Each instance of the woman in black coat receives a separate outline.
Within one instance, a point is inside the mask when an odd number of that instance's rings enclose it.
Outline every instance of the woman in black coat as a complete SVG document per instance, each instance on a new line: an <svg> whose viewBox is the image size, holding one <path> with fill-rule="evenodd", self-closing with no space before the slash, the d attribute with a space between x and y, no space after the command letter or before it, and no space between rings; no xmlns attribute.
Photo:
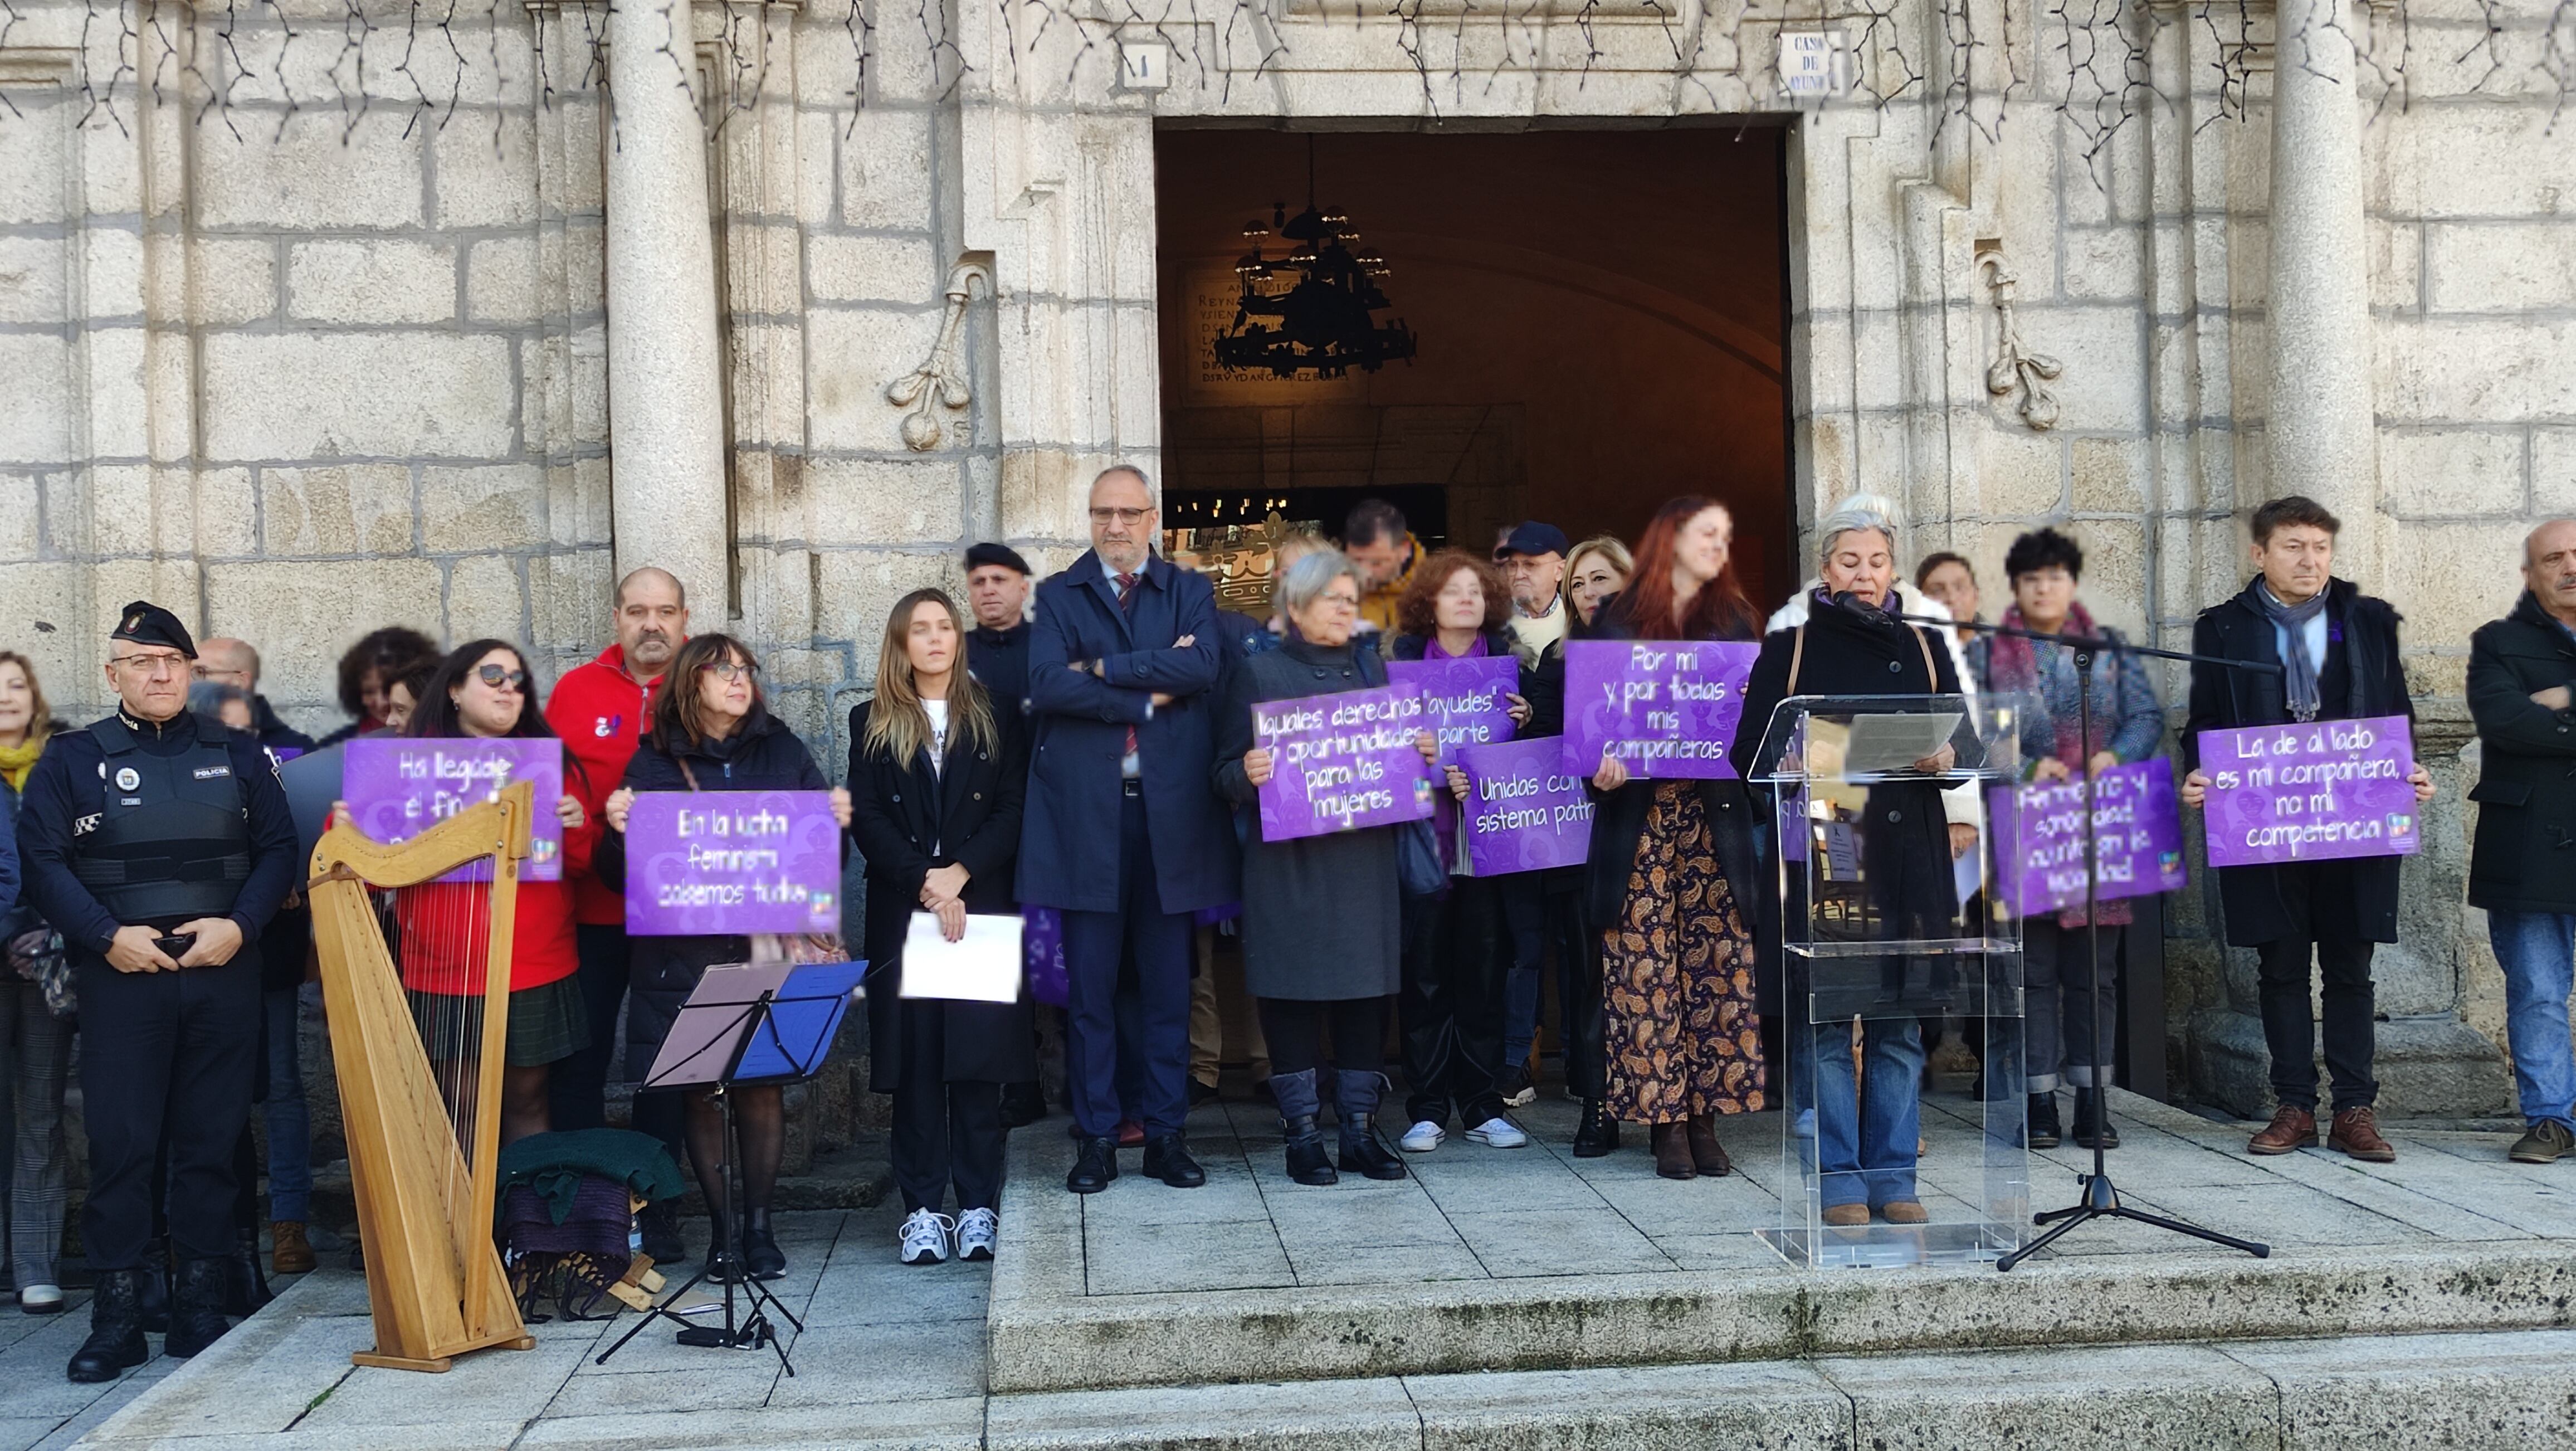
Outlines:
<svg viewBox="0 0 2576 1451"><path fill-rule="evenodd" d="M1339 1178L1317 1128L1322 1036L1329 1029L1334 1050L1340 1169L1384 1180L1405 1178L1405 1166L1373 1134L1373 1116L1380 1100L1387 1002L1399 989L1402 912L1395 829L1379 827L1270 842L1252 832L1245 856L1243 940L1246 986L1254 996L1271 1062L1270 1086L1284 1126L1286 1172L1298 1184L1329 1185ZM1337 550L1302 555L1277 581L1275 600L1290 629L1279 648L1239 659L1229 674L1212 783L1217 795L1241 808L1254 808L1278 764L1253 734L1253 709L1263 702L1348 692L1386 684L1384 665L1353 632L1365 586L1357 567Z"/></svg>
<svg viewBox="0 0 2576 1451"><path fill-rule="evenodd" d="M764 708L756 660L746 645L721 634L695 636L681 647L654 699L652 724L630 759L620 787L603 805L606 825L592 862L604 885L624 890L627 824L637 792L825 791L829 785L801 740ZM710 966L751 961L756 947L747 935L631 936L626 1077L642 1082L682 1006ZM778 1084L733 1089L745 1192L739 1251L750 1277L770 1280L784 1275L787 1262L775 1239L770 1212L784 1147L783 1097ZM687 1151L711 1211L714 1244L724 1243L725 1157L722 1108L706 1088L686 1091ZM847 792L832 790L834 815L845 829L851 817Z"/></svg>
<svg viewBox="0 0 2576 1451"><path fill-rule="evenodd" d="M1002 1084L1035 1079L1034 1018L1027 996L1007 1003L902 996L904 947L914 914L931 912L948 941L962 938L967 914L1016 915L1014 880L1027 772L1027 751L1017 709L998 709L968 669L965 622L944 592L926 588L903 597L891 613L879 660L876 696L852 710L850 777L856 842L866 862L866 937L873 1090L893 1095L892 1169L908 1215L899 1231L899 1256L906 1264L937 1263L948 1257L950 1225L961 1259L990 1259L994 1251L1005 1136L999 1105ZM959 1213L953 1222L939 1212L953 1182Z"/></svg>
<svg viewBox="0 0 2576 1451"><path fill-rule="evenodd" d="M1606 754L1591 780L1597 799L1586 871L1586 915L1602 932L1605 1051L1604 1118L1649 1124L1656 1173L1672 1180L1730 1173L1733 1164L1714 1132L1718 1115L1758 1111L1765 1106L1765 1066L1759 1038L1757 976L1767 901L1756 813L1740 780L1631 780L1622 762ZM1640 540L1626 590L1600 606L1590 632L1593 639L1751 640L1757 620L1730 567L1732 514L1706 498L1682 497L1663 505Z"/></svg>
<svg viewBox="0 0 2576 1451"><path fill-rule="evenodd" d="M1852 973L1877 973L1876 1013L1839 1011L1808 1027L1797 1000L1811 984L1789 983L1791 1034L1793 1063L1812 1052L1823 1223L1843 1227L1866 1225L1874 1210L1894 1225L1927 1223L1916 1185L1924 1049L1919 1014L1925 1004L1902 997L1903 957L1834 959L1841 976L1813 986L1849 996ZM1936 634L1897 618L1908 606L1895 589L1895 526L1886 505L1867 496L1845 503L1820 523L1823 586L1810 602L1807 624L1767 635L1750 679L1733 760L1741 774L1758 778L1769 770L1758 749L1776 707L1788 696L1920 696L1957 694L1961 688L1948 646ZM1953 936L1959 908L1940 782L1922 779L1872 785L1859 812L1859 852L1879 939ZM1947 770L1975 749L1972 730L1916 766L1927 773ZM1849 1027L1854 1016L1863 1018L1866 1091L1855 1085ZM2017 1060L2013 1074L1990 1074L1989 1092L2019 1094ZM1805 924L1792 921L1782 930L1803 933Z"/></svg>
<svg viewBox="0 0 2576 1451"><path fill-rule="evenodd" d="M1398 1143L1408 1152L1429 1152L1445 1139L1453 1110L1470 1139L1497 1149L1526 1146L1528 1137L1506 1114L1504 1045L1508 974L1516 965L1536 969L1539 947L1535 921L1517 933L1503 908L1508 881L1454 874L1444 895L1405 900L1400 1015L1411 1125ZM1507 586L1490 561L1450 548L1433 555L1412 573L1398 604L1399 633L1386 644L1387 658L1398 661L1513 657L1503 626L1511 611ZM1456 863L1458 804L1444 792L1434 819L1441 859ZM1531 718L1525 669L1509 704L1516 726L1525 730Z"/></svg>

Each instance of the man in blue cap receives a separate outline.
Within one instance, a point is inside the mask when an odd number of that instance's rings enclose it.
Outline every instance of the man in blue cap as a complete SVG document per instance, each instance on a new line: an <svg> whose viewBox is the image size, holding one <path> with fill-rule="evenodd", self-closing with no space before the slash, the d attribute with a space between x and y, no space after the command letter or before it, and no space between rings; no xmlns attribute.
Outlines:
<svg viewBox="0 0 2576 1451"><path fill-rule="evenodd" d="M81 1235L96 1282L91 1333L69 1362L71 1381L107 1382L148 1358L140 1299L157 1149L168 1139L168 1226L176 1269L165 1353L180 1359L198 1353L226 1331L227 1259L236 1246L234 1149L247 1121L260 1041L260 933L299 878L297 833L271 761L256 740L186 710L195 642L173 613L141 600L121 611L105 672L120 708L86 730L56 737L27 780L17 831L28 902L61 932L75 969L83 1041L81 1074L91 1171Z"/></svg>
<svg viewBox="0 0 2576 1451"><path fill-rule="evenodd" d="M1561 601L1568 543L1564 532L1552 525L1532 520L1513 527L1496 549L1493 557L1507 578L1513 603L1513 616L1504 626L1525 669L1533 668L1548 646L1565 637L1567 612Z"/></svg>

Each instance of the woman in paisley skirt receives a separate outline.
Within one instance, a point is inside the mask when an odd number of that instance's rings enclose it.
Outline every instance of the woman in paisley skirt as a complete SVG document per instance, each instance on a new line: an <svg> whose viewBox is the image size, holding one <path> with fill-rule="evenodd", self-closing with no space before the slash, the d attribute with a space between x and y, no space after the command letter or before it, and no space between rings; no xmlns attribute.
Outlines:
<svg viewBox="0 0 2576 1451"><path fill-rule="evenodd" d="M1591 782L1598 797L1586 887L1595 921L1609 924L1603 935L1607 1114L1648 1125L1657 1174L1676 1179L1728 1174L1733 1166L1715 1132L1717 1117L1764 1108L1764 1061L1758 1037L1756 933L1762 929L1759 817L1741 780L1632 781L1618 758L1606 754ZM1754 640L1759 622L1730 567L1731 516L1723 504L1687 496L1664 505L1641 538L1628 588L1598 609L1594 639Z"/></svg>

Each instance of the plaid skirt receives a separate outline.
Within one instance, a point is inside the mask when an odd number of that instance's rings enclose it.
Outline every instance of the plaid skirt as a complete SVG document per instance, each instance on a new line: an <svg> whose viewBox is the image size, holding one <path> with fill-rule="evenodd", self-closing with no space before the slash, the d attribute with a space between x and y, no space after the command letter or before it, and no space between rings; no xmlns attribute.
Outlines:
<svg viewBox="0 0 2576 1451"><path fill-rule="evenodd" d="M586 1010L576 976L567 976L547 984L511 992L506 1033L505 1063L512 1067L543 1066L591 1046ZM405 990L417 1027L435 1060L438 1045L479 1044L482 1026L483 998Z"/></svg>

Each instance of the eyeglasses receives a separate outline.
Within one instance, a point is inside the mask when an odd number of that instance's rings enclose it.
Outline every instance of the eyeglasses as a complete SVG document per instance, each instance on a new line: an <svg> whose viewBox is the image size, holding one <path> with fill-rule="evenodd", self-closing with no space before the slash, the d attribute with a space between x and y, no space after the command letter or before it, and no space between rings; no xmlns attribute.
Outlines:
<svg viewBox="0 0 2576 1451"><path fill-rule="evenodd" d="M1355 594L1331 592L1320 597L1319 603L1353 609L1358 608L1359 600Z"/></svg>
<svg viewBox="0 0 2576 1451"><path fill-rule="evenodd" d="M232 678L247 679L249 671L239 669L216 669L200 661L192 666L192 676L198 680L212 680Z"/></svg>
<svg viewBox="0 0 2576 1451"><path fill-rule="evenodd" d="M713 674L720 680L730 682L737 679L756 680L760 668L755 664L725 660L706 663L700 668Z"/></svg>
<svg viewBox="0 0 2576 1451"><path fill-rule="evenodd" d="M1089 517L1093 523L1103 525L1115 522L1131 526L1139 524L1155 512L1152 507L1134 508L1100 507L1096 506L1089 509Z"/></svg>
<svg viewBox="0 0 2576 1451"><path fill-rule="evenodd" d="M187 656L174 652L159 653L136 653L113 657L111 663L130 668L136 673L147 677L162 674L187 674L191 663Z"/></svg>
<svg viewBox="0 0 2576 1451"><path fill-rule="evenodd" d="M485 664L478 667L476 675L485 685L497 688L505 686L513 690L523 690L527 680L527 671L512 669L492 664Z"/></svg>

